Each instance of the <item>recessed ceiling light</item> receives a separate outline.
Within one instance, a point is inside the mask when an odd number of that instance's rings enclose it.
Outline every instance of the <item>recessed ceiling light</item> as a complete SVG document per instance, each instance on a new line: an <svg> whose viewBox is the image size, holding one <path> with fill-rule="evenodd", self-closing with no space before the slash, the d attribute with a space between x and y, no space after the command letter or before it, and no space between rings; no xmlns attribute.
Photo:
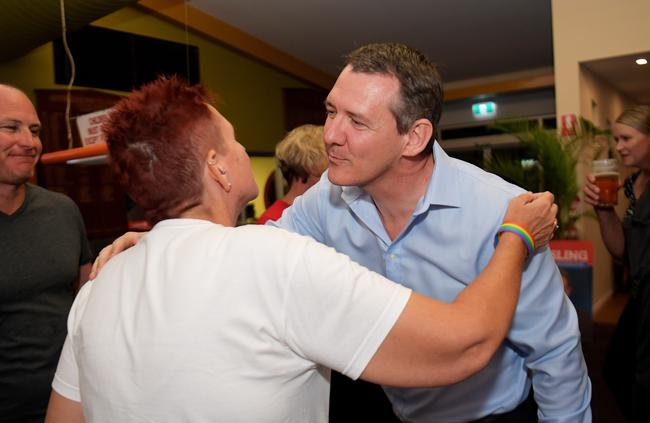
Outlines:
<svg viewBox="0 0 650 423"><path fill-rule="evenodd" d="M646 65L648 62L648 60L644 58L637 58L636 60L636 64L641 65Z"/></svg>

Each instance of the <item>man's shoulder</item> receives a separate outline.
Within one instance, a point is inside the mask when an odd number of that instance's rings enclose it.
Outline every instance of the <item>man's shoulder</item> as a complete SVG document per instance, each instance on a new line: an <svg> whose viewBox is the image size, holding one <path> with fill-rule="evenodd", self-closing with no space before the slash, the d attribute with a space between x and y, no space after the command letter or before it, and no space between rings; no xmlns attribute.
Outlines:
<svg viewBox="0 0 650 423"><path fill-rule="evenodd" d="M525 190L514 184L506 181L499 176L484 170L470 163L454 158L449 158L451 166L454 170L458 181L462 188L473 192L480 197L498 196L494 199L501 197L509 199L524 192Z"/></svg>
<svg viewBox="0 0 650 423"><path fill-rule="evenodd" d="M83 222L80 211L76 203L70 198L64 194L46 189L42 187L34 185L28 185L29 194L29 198L27 206L30 216L41 216L45 215L52 219L57 219L61 222L75 222L83 224Z"/></svg>
<svg viewBox="0 0 650 423"><path fill-rule="evenodd" d="M76 203L66 195L55 191L52 191L37 185L27 184L27 189L30 190L33 200L39 202L48 203L55 206L72 207L76 208Z"/></svg>

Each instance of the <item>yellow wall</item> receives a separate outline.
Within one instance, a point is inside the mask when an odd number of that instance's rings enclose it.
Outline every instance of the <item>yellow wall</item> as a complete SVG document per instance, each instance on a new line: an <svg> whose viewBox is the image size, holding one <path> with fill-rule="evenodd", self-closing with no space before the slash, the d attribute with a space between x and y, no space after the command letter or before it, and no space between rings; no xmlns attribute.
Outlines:
<svg viewBox="0 0 650 423"><path fill-rule="evenodd" d="M250 151L262 151L273 152L276 142L284 137L284 124L282 88L291 87L309 87L306 84L288 75L218 44L202 36L188 33L189 43L199 47L200 74L202 83L216 92L220 98L216 106L235 126L238 140ZM125 8L95 22L94 25L166 40L184 43L187 36L183 28L134 8Z"/></svg>
<svg viewBox="0 0 650 423"><path fill-rule="evenodd" d="M52 44L48 43L33 50L25 55L10 61L0 63L0 82L8 83L17 87L24 91L34 101L34 88L43 88L47 89L62 88L62 85L54 85L54 70Z"/></svg>
<svg viewBox="0 0 650 423"><path fill-rule="evenodd" d="M200 74L202 83L218 94L217 107L235 127L238 140L250 151L273 152L276 143L285 136L282 88L305 88L309 85L287 74L239 53L203 36L189 32L187 36L189 43L199 47ZM54 72L52 44L48 43L17 59L0 64L0 81L14 85L24 90L33 97L33 88L61 88L65 86L54 84ZM135 8L127 7L96 21L93 25L171 41L185 43L186 35L184 28ZM262 191L264 182L272 166L272 158L255 158L253 162L255 175ZM256 214L261 214L264 210L262 198L255 200Z"/></svg>
<svg viewBox="0 0 650 423"><path fill-rule="evenodd" d="M650 50L650 26L647 21L650 16L650 0L552 0L556 110L557 117L571 113L584 116L602 127L606 127L608 122L613 122L618 114L632 103L579 64L587 61L637 53ZM612 293L612 261L600 238L597 222L590 219L581 219L579 223L580 238L594 241L594 291L593 300L595 310ZM586 169L581 167L580 184ZM618 208L625 208L623 204ZM591 157L585 157L586 161Z"/></svg>
<svg viewBox="0 0 650 423"><path fill-rule="evenodd" d="M255 179L260 191L259 195L253 203L256 217L258 217L264 212L265 208L263 196L263 192L267 178L275 169L275 162L273 157L251 157Z"/></svg>

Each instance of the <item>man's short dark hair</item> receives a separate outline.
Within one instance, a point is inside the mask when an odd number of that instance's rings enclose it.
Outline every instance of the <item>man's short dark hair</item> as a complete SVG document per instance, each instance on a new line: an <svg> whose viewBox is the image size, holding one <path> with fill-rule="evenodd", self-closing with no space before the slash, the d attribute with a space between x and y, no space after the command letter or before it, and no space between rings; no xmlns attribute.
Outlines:
<svg viewBox="0 0 650 423"><path fill-rule="evenodd" d="M441 79L434 64L422 53L405 45L396 43L377 43L365 45L351 52L345 58L345 65L351 67L352 71L362 73L374 73L394 75L400 81L400 98L398 104L393 105L391 111L396 118L398 132L403 135L417 119L425 118L429 120L433 127L433 133L426 150L430 153L434 139L438 134L438 125L442 111L443 93Z"/></svg>

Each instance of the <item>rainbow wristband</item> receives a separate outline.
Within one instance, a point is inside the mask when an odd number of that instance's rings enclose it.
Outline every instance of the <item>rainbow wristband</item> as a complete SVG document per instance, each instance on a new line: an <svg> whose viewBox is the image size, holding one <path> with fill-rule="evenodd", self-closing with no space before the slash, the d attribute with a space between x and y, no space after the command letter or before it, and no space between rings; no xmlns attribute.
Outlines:
<svg viewBox="0 0 650 423"><path fill-rule="evenodd" d="M534 239L526 229L521 226L514 223L504 222L499 228L495 236L494 245L496 247L499 241L500 237L503 232L510 232L515 234L521 238L525 245L529 256L533 254L535 247Z"/></svg>

